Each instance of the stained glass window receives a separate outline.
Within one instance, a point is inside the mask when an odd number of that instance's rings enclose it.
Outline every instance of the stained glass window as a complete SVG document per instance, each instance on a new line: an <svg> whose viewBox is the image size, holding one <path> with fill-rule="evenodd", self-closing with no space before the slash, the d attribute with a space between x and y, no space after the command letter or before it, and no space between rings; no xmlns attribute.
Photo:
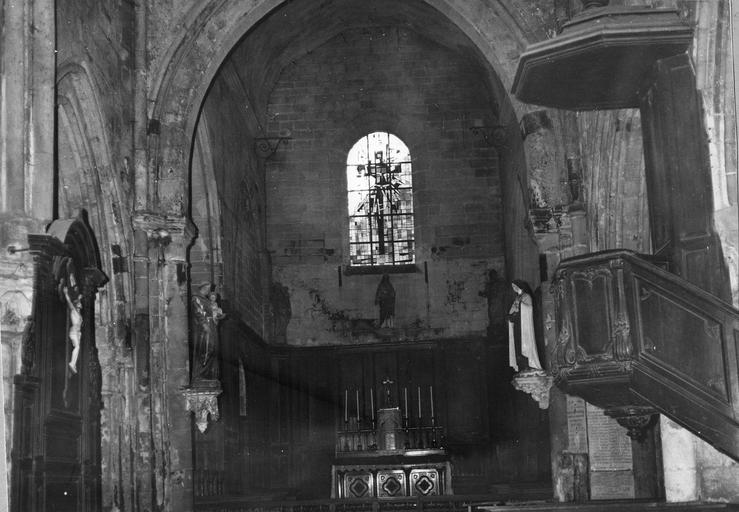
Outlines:
<svg viewBox="0 0 739 512"><path fill-rule="evenodd" d="M350 266L400 265L414 263L414 227L411 156L407 146L395 135L385 132L374 132L360 139L351 149L347 158Z"/></svg>

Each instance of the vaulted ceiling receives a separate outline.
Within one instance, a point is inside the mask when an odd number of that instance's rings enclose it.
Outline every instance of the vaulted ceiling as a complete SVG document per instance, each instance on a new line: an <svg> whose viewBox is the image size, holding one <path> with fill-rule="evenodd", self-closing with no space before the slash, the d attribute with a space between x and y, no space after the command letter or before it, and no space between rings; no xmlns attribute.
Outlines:
<svg viewBox="0 0 739 512"><path fill-rule="evenodd" d="M366 33L368 37L392 37L387 31L397 29L409 30L435 43L453 50L462 58L474 61L487 72L494 97L499 98L504 92L497 77L489 66L483 65L484 59L474 43L447 17L423 0L377 0L370 2L363 0L324 0L319 2L293 1L283 4L272 12L250 31L234 49L224 65L234 67L245 91L258 117L262 117L272 89L283 71L292 64L333 38L345 33L361 31Z"/></svg>

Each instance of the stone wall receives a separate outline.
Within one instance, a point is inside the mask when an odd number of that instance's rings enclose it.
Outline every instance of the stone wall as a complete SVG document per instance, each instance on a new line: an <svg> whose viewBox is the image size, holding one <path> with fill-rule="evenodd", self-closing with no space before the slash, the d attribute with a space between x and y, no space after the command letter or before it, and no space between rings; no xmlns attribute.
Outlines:
<svg viewBox="0 0 739 512"><path fill-rule="evenodd" d="M231 311L237 312L247 325L264 337L269 336L264 330L266 305L269 301L268 292L270 270L265 251L264 225L265 203L264 166L255 153L255 129L252 119L243 107L246 97L237 75L227 69L216 80L204 105L201 126L207 133L207 160L202 160L212 167L208 190L201 185L192 190L193 219L199 229L199 236L191 252L193 286L203 282L213 282L221 287L221 293L231 304ZM221 263L223 275L230 277L221 283L220 275ZM196 183L201 183L203 177L198 177ZM217 252L222 244L222 253Z"/></svg>
<svg viewBox="0 0 739 512"><path fill-rule="evenodd" d="M275 267L274 278L289 289L293 316L286 331L289 344L339 343L375 337L356 334L378 317L373 297L381 275L345 275L348 258L348 225L346 183L346 154L358 139L373 131L389 131L408 144L413 162L416 256L417 272L390 276L396 291L396 328L405 330L392 335L401 338L453 336L484 333L487 325L486 300L477 293L483 289L488 268L504 273L503 213L497 151L491 144L472 134L472 124L496 125L497 114L480 67L469 57L441 47L402 27L372 27L344 32L284 70L270 99L268 134L290 134L291 139L283 144L267 165L268 244Z"/></svg>
<svg viewBox="0 0 739 512"><path fill-rule="evenodd" d="M266 242L259 229L235 229L250 202L239 199L240 189L254 195L256 208L265 207L259 165L249 149L258 130L242 130L240 124L254 122L222 104L214 110L229 122L211 129L210 155L200 155L213 169L211 181L198 189L188 178L195 119L217 69L242 36L281 1L273 0L202 2L195 0L102 1L74 0L21 2L4 0L2 6L3 46L0 127L0 181L6 180L0 194L0 303L5 391L17 366L15 357L32 293L30 285L32 262L29 253L8 254L7 245L24 246L26 232L39 232L52 217L55 203L61 215L72 215L79 206L88 207L110 283L101 295L97 334L103 371L103 489L105 509L176 508L188 499L164 502L164 497L187 484L189 438L185 434L170 441L168 427L189 428L179 392L187 361L185 305L186 289L184 248L171 258L150 234L169 225L167 215L181 216L191 211L202 234L192 255L193 282L229 280L223 283L224 296L239 303L255 330L264 326L266 257L260 253ZM336 95L317 110L302 96L287 106L307 107L288 123L293 139L279 150L270 164L270 177L294 188L269 204L280 215L270 220L273 256L280 259L274 276L293 292L293 341L347 342L353 329L333 328L333 320L377 318L372 299L379 276L343 276L340 287L337 267L345 263L344 225L334 219L344 216L343 176L345 152L363 133L346 133L350 124L396 131L412 148L418 179L418 273L392 277L399 295L398 322L407 338L482 333L487 322L482 291L486 269L503 269L502 231L494 224L503 215L494 152L470 137L468 104L488 102L481 71L470 71L469 63L427 41L411 42L389 32L370 32L344 52L385 50L397 58L393 79L403 78L404 93L392 97L386 83L366 85L383 68L353 72L367 87L350 102ZM731 76L725 35L727 2L671 1L649 3L679 6L698 19L698 36L693 55L707 107L719 224L727 254L736 258L735 137L731 130ZM551 7L535 0L427 0L472 39L507 91L524 44L551 35ZM607 216L636 203L632 188L626 201L606 197L607 215L590 219L592 249L647 242L617 218ZM57 79L64 99L80 103L66 112L87 116L75 138L61 138L59 183L73 188L54 191L54 86ZM315 82L325 85L343 71L345 62L322 62L319 49L289 69L282 79L292 80L295 72L316 63ZM217 183L230 212L222 216L207 203L202 210L195 203L220 174L243 171L244 181ZM283 251L302 236L323 240L323 251L317 258ZM132 232L134 198L139 209L161 214L138 234L135 256ZM304 197L322 198L303 207L316 209L324 224L303 223L304 214L291 216ZM328 135L319 138L310 115L330 111L334 117L323 119ZM608 144L609 131L592 132L591 156ZM509 125L526 108L514 101L501 106ZM403 52L414 45L436 60L401 60ZM316 314L316 331L296 334L300 320ZM618 182L618 172L591 175L593 192L599 179ZM433 82L438 87L435 99L414 97ZM324 195L313 195L299 177L304 172ZM252 69L269 65L271 53L249 62ZM228 259L220 255L219 236L230 243ZM471 229L481 218L493 219L482 232ZM479 118L486 121L495 108L486 104ZM434 191L442 189L453 199L445 204ZM278 134L282 127L276 117L269 133ZM285 29L296 33L306 29L300 22ZM598 122L616 123L612 116L604 114ZM434 331L442 322L451 326L447 331ZM75 142L86 151L67 151ZM149 340L157 349L149 361ZM80 165L72 157L82 155L87 159ZM422 270L428 262L428 286ZM522 158L507 164L523 167Z"/></svg>
<svg viewBox="0 0 739 512"><path fill-rule="evenodd" d="M649 254L652 250L649 230L649 218L644 171L644 158L640 116L637 109L583 112L577 114L583 163L584 191L587 214L589 248L592 252L610 249L623 248Z"/></svg>
<svg viewBox="0 0 739 512"><path fill-rule="evenodd" d="M110 141L116 167L129 184L133 177L124 166L123 157L129 157L129 164L132 150L133 95L134 81L134 13L133 4L119 1L67 0L56 3L57 31L56 55L58 68L75 65L85 68L96 88L95 95L105 120L105 133L97 135Z"/></svg>

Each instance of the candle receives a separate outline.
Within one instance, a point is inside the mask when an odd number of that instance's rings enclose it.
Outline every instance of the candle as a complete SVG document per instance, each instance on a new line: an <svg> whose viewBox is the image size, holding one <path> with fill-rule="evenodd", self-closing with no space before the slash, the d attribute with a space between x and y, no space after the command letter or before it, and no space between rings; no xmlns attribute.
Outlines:
<svg viewBox="0 0 739 512"><path fill-rule="evenodd" d="M345 404L344 411L344 421L348 423L348 389L345 389L345 395L344 406Z"/></svg>
<svg viewBox="0 0 739 512"><path fill-rule="evenodd" d="M419 385L418 388L418 417L420 420L422 416L421 405L421 390Z"/></svg>
<svg viewBox="0 0 739 512"><path fill-rule="evenodd" d="M404 413L405 411L404 417L407 418L408 418L408 399L407 388L404 387Z"/></svg>
<svg viewBox="0 0 739 512"><path fill-rule="evenodd" d="M356 393L356 415L357 421L360 421L360 417L359 400L359 391L357 388Z"/></svg>
<svg viewBox="0 0 739 512"><path fill-rule="evenodd" d="M374 405L373 388L370 388L370 403L371 411L370 409L371 415L371 419L374 420L375 418Z"/></svg>
<svg viewBox="0 0 739 512"><path fill-rule="evenodd" d="M434 409L433 390L433 386L430 386L430 408L431 416L433 419L434 415Z"/></svg>

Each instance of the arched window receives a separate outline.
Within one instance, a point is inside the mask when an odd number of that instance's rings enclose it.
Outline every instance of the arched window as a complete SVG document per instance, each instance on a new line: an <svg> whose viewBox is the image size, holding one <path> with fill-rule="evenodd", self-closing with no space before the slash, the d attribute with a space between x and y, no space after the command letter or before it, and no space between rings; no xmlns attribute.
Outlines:
<svg viewBox="0 0 739 512"><path fill-rule="evenodd" d="M349 225L349 243L350 265L355 266L398 265L414 263L414 227L411 156L407 146L395 135L385 132L373 132L357 141L349 152L347 159L347 178Z"/></svg>

